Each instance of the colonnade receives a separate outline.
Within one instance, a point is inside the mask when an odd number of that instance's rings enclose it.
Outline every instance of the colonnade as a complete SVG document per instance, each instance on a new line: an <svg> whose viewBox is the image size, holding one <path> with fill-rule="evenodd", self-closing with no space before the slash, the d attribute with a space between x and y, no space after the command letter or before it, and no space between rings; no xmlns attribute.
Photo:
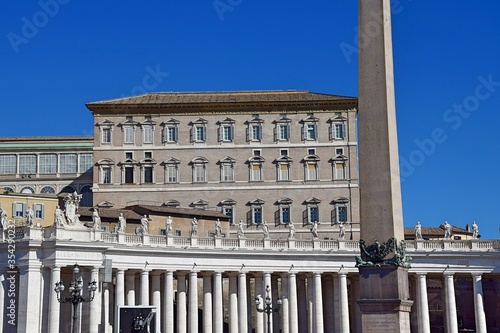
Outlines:
<svg viewBox="0 0 500 333"><path fill-rule="evenodd" d="M162 333L180 333L195 332L266 333L279 332L290 333L309 332L314 333L347 332L358 329L356 300L358 275L354 272L300 272L292 270L288 272L222 271L151 269L130 269L114 268L113 281L109 283L100 282L99 268L81 266L85 282L96 281L99 286L95 299L82 308L82 330L92 333L113 332L118 307L144 305L157 307L159 328ZM21 270L19 278L19 294L18 323L30 331L35 327L40 332L61 332L66 330L69 310L59 303L53 287L61 278L62 273L69 274L70 267L53 266L49 271L32 267ZM442 274L444 288L442 294L444 309L445 332L451 333L458 332L455 280L458 273L462 278L466 273L446 270ZM415 303L411 312L416 311L418 332L427 333L431 331L427 288L428 274L418 271L409 271L415 278ZM472 281L476 332L487 333L481 272L467 273ZM256 311L255 299L259 299L261 308L266 296L271 299L272 305L276 309L278 297L282 302L280 309L268 315ZM5 309L7 275L4 269L0 277L3 286L0 290L0 306ZM46 313L47 327L42 327L43 320L36 317ZM43 273L49 277L50 283L44 287ZM6 316L2 315L1 327L5 324Z"/></svg>

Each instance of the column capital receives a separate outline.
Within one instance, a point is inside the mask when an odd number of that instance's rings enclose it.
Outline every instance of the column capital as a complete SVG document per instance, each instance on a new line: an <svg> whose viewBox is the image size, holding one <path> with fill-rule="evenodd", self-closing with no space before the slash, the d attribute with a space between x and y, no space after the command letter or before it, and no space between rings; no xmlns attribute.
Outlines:
<svg viewBox="0 0 500 333"><path fill-rule="evenodd" d="M472 277L476 278L477 277L483 277L481 276L485 273L483 272L471 272Z"/></svg>
<svg viewBox="0 0 500 333"><path fill-rule="evenodd" d="M453 277L455 273L455 272L447 270L445 270L442 274L446 277L451 277L449 276Z"/></svg>
<svg viewBox="0 0 500 333"><path fill-rule="evenodd" d="M422 276L426 277L427 276L427 272L424 272L419 271L415 272L415 275L418 277L422 277Z"/></svg>

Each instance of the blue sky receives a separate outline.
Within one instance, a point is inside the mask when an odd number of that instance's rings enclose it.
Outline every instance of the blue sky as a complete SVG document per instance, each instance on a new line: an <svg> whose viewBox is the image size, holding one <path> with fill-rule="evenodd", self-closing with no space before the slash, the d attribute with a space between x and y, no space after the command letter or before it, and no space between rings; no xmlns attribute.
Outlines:
<svg viewBox="0 0 500 333"><path fill-rule="evenodd" d="M304 89L316 92L357 96L357 56L356 51L357 1L305 1L219 0L84 1L58 0L26 1L5 0L0 3L0 50L2 57L0 91L2 123L0 136L61 135L90 135L93 130L92 118L84 103L155 91L204 91L270 89ZM500 2L491 0L420 1L396 0L393 4L393 37L399 141L405 226L413 226L419 219L423 226L437 226L446 220L462 228L476 220L483 238L498 238L500 218L499 200L500 178L497 171L500 161L498 131L500 116Z"/></svg>

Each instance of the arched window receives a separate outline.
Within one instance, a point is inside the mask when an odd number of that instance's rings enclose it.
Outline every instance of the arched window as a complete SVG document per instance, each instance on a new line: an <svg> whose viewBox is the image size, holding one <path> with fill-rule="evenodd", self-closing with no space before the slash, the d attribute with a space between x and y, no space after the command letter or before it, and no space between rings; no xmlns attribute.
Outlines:
<svg viewBox="0 0 500 333"><path fill-rule="evenodd" d="M41 189L40 193L45 194L54 194L56 193L55 189L51 186L45 186Z"/></svg>
<svg viewBox="0 0 500 333"><path fill-rule="evenodd" d="M27 194L34 194L35 192L34 188L30 186L26 186L21 189L20 193Z"/></svg>

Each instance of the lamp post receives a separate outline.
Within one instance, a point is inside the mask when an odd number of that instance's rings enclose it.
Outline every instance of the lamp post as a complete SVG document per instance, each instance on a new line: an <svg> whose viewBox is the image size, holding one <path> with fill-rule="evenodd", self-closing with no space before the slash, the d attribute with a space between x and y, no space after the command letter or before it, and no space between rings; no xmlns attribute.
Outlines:
<svg viewBox="0 0 500 333"><path fill-rule="evenodd" d="M78 320L78 307L80 303L93 301L97 287L97 281L89 282L87 289L90 296L86 297L82 296L83 288L83 280L81 276L77 277L80 272L78 264L75 264L73 270L73 279L70 283L69 289L70 295L62 298L60 297L60 293L65 289L64 285L62 281L56 282L54 291L56 292L57 296L57 300L61 303L71 303L73 306L72 329L72 333L78 333L78 329L79 325Z"/></svg>
<svg viewBox="0 0 500 333"><path fill-rule="evenodd" d="M272 302L270 296L270 288L268 284L266 287L266 296L264 302L264 308L260 308L260 299L255 297L255 301L256 309L259 313L266 313L267 315L267 333L271 333L271 314L274 312L278 312L280 309L281 304L282 306L282 301L279 297L277 300L277 305L273 308Z"/></svg>

